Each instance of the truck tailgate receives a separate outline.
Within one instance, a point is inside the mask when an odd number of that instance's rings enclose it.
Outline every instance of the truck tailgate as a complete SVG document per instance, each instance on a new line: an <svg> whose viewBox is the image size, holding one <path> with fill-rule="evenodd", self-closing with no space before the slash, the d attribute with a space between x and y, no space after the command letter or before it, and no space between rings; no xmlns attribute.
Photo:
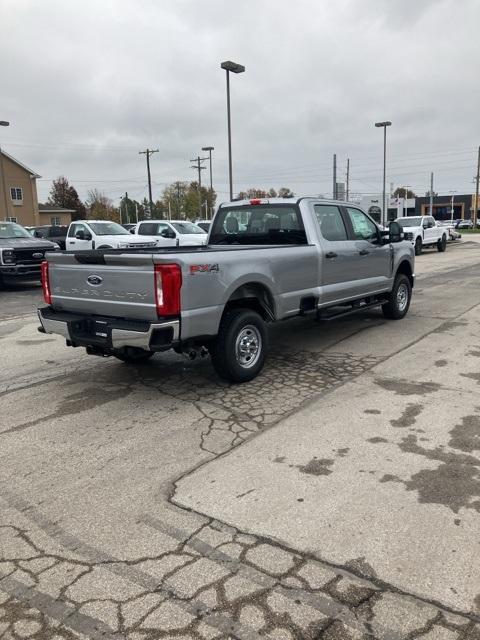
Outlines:
<svg viewBox="0 0 480 640"><path fill-rule="evenodd" d="M89 253L89 255L66 253L48 255L50 288L52 296L52 307L57 310L140 320L156 320L157 316L155 301L154 268L151 254L106 253L96 258Z"/></svg>

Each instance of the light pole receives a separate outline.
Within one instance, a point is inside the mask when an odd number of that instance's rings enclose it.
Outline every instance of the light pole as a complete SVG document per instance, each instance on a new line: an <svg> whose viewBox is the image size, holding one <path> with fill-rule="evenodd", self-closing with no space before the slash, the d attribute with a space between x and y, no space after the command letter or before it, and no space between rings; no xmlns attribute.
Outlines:
<svg viewBox="0 0 480 640"><path fill-rule="evenodd" d="M385 226L386 218L386 128L393 124L389 121L385 121L383 122L379 122L375 123L375 127L383 127L384 131L384 143L383 166L383 200L382 221L382 225Z"/></svg>
<svg viewBox="0 0 480 640"><path fill-rule="evenodd" d="M6 191L5 178L3 170L3 161L2 152L0 146L0 171L2 182L2 186L4 194L5 214L5 218L9 217L8 216L8 204ZM7 121L0 120L0 126L7 127L11 124Z"/></svg>
<svg viewBox="0 0 480 640"><path fill-rule="evenodd" d="M201 147L203 151L208 151L209 153L209 159L210 181L210 196L212 199L213 195L213 188L212 167L212 152L215 148L212 146ZM213 216L213 206L211 206L210 209L210 218L214 217ZM207 215L208 217L208 212Z"/></svg>
<svg viewBox="0 0 480 640"><path fill-rule="evenodd" d="M245 71L245 66L229 61L224 61L220 65L226 72L227 109L228 137L229 172L229 185L230 201L233 201L233 189L232 166L231 130L230 92L230 81L229 77L231 72L238 74Z"/></svg>
<svg viewBox="0 0 480 640"><path fill-rule="evenodd" d="M404 213L403 211L405 218L407 215L408 217L407 195L408 197L408 188L410 188L410 185L406 185L405 187L404 185Z"/></svg>
<svg viewBox="0 0 480 640"><path fill-rule="evenodd" d="M454 205L454 194L458 192L456 190L454 191L450 191L448 192L452 194L451 199L451 223L453 223Z"/></svg>

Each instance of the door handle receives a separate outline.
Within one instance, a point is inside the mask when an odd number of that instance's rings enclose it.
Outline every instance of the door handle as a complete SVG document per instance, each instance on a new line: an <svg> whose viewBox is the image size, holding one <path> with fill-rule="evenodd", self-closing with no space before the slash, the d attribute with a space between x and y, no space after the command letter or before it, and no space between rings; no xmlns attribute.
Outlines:
<svg viewBox="0 0 480 640"><path fill-rule="evenodd" d="M69 244L74 244L74 241L69 241Z"/></svg>
<svg viewBox="0 0 480 640"><path fill-rule="evenodd" d="M364 249L359 252L359 255L364 256L368 255L371 252L366 249Z"/></svg>
<svg viewBox="0 0 480 640"><path fill-rule="evenodd" d="M337 253L331 251L327 253L325 257L328 259L332 259L337 257Z"/></svg>

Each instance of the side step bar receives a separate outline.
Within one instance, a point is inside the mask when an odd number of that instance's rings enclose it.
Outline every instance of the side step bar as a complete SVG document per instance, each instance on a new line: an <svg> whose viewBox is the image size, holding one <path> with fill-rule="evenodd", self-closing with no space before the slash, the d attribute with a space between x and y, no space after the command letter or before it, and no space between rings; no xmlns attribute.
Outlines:
<svg viewBox="0 0 480 640"><path fill-rule="evenodd" d="M349 307L345 309L344 307L339 311L333 311L333 309L337 309L340 307L332 307L332 313L328 313L328 309L317 309L316 321L329 321L358 312L359 311L380 306L386 302L386 298L376 298L374 301L368 302L364 300L354 303Z"/></svg>

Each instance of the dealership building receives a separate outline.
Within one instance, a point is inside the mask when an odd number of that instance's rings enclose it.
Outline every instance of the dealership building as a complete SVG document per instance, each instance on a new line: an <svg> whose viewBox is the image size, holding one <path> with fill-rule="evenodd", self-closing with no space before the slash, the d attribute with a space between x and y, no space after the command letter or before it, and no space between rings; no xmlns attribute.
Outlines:
<svg viewBox="0 0 480 640"><path fill-rule="evenodd" d="M436 220L465 219L473 219L474 215L475 198L475 194L454 194L453 196L451 194L442 196L433 196L433 215ZM387 198L388 208L387 220L390 221L399 217L416 215L417 216L430 214L430 198L426 196L406 199L402 198ZM382 194L361 197L360 204L377 222L381 222L382 204ZM480 205L477 208L477 220L480 212Z"/></svg>

